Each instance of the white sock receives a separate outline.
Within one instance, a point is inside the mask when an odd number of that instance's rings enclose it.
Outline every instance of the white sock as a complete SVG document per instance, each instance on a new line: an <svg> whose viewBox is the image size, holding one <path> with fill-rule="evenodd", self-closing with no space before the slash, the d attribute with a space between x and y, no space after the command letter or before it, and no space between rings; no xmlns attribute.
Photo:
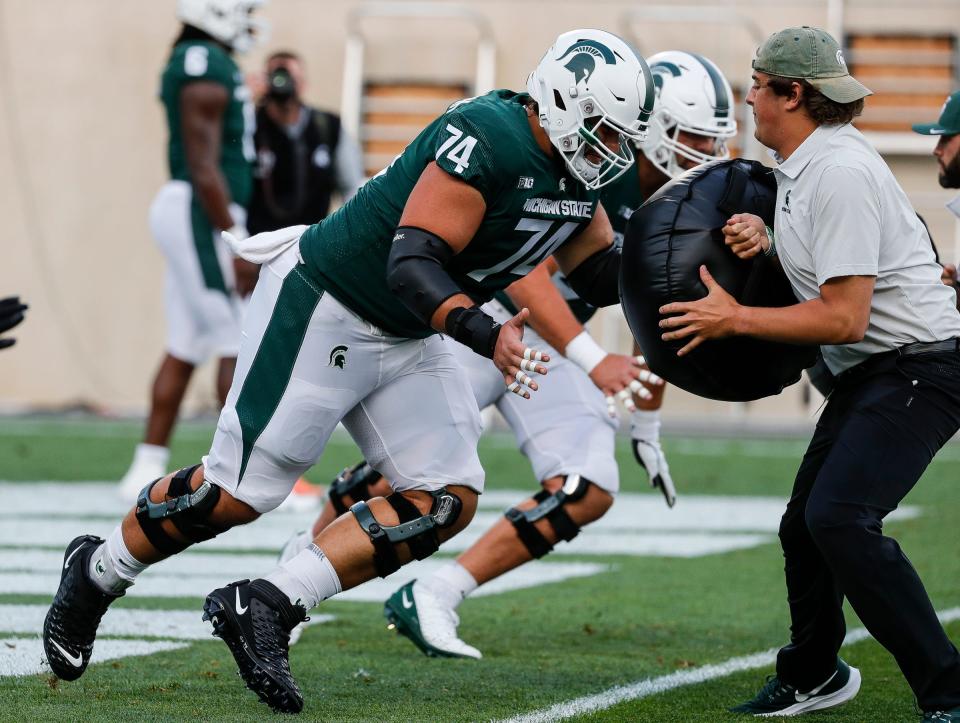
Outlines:
<svg viewBox="0 0 960 723"><path fill-rule="evenodd" d="M321 549L311 543L308 547L264 577L286 594L292 603L301 605L308 611L321 602L341 592L342 588L336 571Z"/></svg>
<svg viewBox="0 0 960 723"><path fill-rule="evenodd" d="M109 538L91 555L89 566L89 576L96 586L105 592L114 594L119 593L132 585L138 575L149 566L135 559L127 548L122 536L121 527L117 526Z"/></svg>
<svg viewBox="0 0 960 723"><path fill-rule="evenodd" d="M659 410L638 410L631 414L631 438L649 441L658 441L660 436L660 431L661 423Z"/></svg>
<svg viewBox="0 0 960 723"><path fill-rule="evenodd" d="M461 565L455 561L446 565L429 577L419 581L444 604L455 610L465 598L478 587L477 580Z"/></svg>
<svg viewBox="0 0 960 723"><path fill-rule="evenodd" d="M143 443L139 443L136 448L133 463L135 465L142 462L154 464L166 468L169 460L170 452L168 447Z"/></svg>

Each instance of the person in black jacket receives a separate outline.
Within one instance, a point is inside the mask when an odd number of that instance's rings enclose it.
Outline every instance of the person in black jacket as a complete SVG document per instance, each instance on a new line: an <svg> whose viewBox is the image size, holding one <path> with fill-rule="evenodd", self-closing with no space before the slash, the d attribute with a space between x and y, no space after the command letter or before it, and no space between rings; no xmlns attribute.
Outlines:
<svg viewBox="0 0 960 723"><path fill-rule="evenodd" d="M248 225L251 234L298 224L313 224L327 216L335 192L346 202L364 181L361 154L356 144L344 131L338 115L306 105L300 98L305 84L304 63L298 55L289 51L277 51L266 62L266 92L257 112L255 141L257 156L254 191L249 210Z"/></svg>

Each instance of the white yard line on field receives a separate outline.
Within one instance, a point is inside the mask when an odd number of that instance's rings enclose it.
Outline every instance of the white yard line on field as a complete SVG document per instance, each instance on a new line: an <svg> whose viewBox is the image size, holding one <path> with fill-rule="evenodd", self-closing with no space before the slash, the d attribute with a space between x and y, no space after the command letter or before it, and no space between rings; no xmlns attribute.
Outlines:
<svg viewBox="0 0 960 723"><path fill-rule="evenodd" d="M212 633L211 624L201 621L201 610L171 610L120 608L109 609L98 631L98 636L118 636L156 638L179 640L209 640ZM0 629L5 633L23 634L28 633L37 635L41 631L44 618L48 610L49 605L21 604L0 604ZM329 622L335 618L332 614L313 614L308 625ZM4 652L0 650L0 660Z"/></svg>
<svg viewBox="0 0 960 723"><path fill-rule="evenodd" d="M198 555L161 564L165 567L145 574L127 592L127 598L203 597L211 590L221 586L233 577L248 577L267 573L275 563L256 568L250 568L246 573L224 572L213 567L218 559L224 560L226 569L230 564L229 556ZM482 587L474 596L491 595L558 582L574 578L591 576L610 570L609 565L604 563L535 561L519 570L512 571ZM415 562L404 567L388 579L376 578L337 596L336 601L367 602L382 603L401 585L415 578L426 577L440 569L447 561L441 558ZM26 571L6 571L2 569L10 556L0 552L0 592L35 595L51 595L56 591L59 580L59 571L32 570ZM0 632L6 630L0 605ZM197 564L209 557L203 569L198 569ZM189 570L189 575L179 573L181 569ZM34 558L41 553L33 553Z"/></svg>
<svg viewBox="0 0 960 723"><path fill-rule="evenodd" d="M0 638L0 676L20 676L36 674L50 671L43 659L42 641L38 637ZM109 639L98 641L91 660L92 664L114 659L144 655L179 649L187 647L189 643L166 641L124 640Z"/></svg>
<svg viewBox="0 0 960 723"><path fill-rule="evenodd" d="M504 720L498 723L549 723L610 708L623 702L637 700L685 686L693 685L728 676L735 673L769 666L775 662L778 648L726 660L719 663L681 671L624 685L613 687L599 693L570 700ZM849 645L871 637L864 627L849 631L843 645ZM937 613L940 620L945 623L960 619L960 606Z"/></svg>

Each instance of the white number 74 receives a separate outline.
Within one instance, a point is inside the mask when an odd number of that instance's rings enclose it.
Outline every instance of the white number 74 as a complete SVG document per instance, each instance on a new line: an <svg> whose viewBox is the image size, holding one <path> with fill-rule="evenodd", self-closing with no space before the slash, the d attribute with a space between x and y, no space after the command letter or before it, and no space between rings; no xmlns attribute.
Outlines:
<svg viewBox="0 0 960 723"><path fill-rule="evenodd" d="M455 170L458 174L462 174L464 169L469 168L469 158L477 141L474 137L466 135L459 129L448 123L445 128L451 135L437 150L435 158L439 159L445 152L448 159L456 164Z"/></svg>

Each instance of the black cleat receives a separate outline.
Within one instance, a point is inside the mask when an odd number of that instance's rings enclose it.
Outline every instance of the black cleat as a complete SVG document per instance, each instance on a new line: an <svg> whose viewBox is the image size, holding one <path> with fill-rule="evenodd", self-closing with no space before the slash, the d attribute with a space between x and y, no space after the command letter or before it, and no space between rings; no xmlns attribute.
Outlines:
<svg viewBox="0 0 960 723"><path fill-rule="evenodd" d="M85 671L93 651L93 645L101 618L111 603L124 593L114 595L102 592L89 578L87 572L91 555L104 542L100 538L88 535L75 538L66 548L59 587L44 622L43 631L43 641L46 658L55 675L62 680L70 681L78 679Z"/></svg>
<svg viewBox="0 0 960 723"><path fill-rule="evenodd" d="M211 622L214 628L213 635L221 638L228 646L239 668L239 673L248 688L276 712L299 713L303 707L303 697L289 667L289 633L296 625L307 619L303 608L290 602L286 595L270 582L262 579L252 581L244 580L210 592L205 601L203 619Z"/></svg>

